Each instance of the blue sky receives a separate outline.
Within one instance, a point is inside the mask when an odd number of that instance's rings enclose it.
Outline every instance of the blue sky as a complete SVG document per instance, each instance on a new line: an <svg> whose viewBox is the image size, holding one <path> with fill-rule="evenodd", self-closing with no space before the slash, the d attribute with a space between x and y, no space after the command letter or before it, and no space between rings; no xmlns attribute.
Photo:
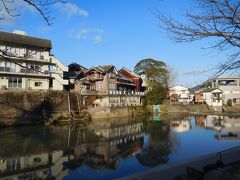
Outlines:
<svg viewBox="0 0 240 180"><path fill-rule="evenodd" d="M10 18L6 17L6 20L0 22L0 27L5 31L11 31L18 29L26 31L28 35L51 39L53 46L52 53L66 65L74 61L86 67L98 65L113 64L118 68L124 66L132 70L136 63L143 58L154 58L158 60L162 60L172 67L177 74L177 83L189 86L193 86L208 78L211 73L208 71L225 58L225 54L216 55L216 52L212 53L208 50L200 49L210 45L207 41L191 43L192 44L176 44L170 39L168 34L161 32L158 26L158 22L152 11L156 8L175 17L180 20L184 10L189 7L189 0L176 0L81 0L69 0L68 4L63 5L59 4L51 7L52 12L51 16L56 18L52 21L53 25L49 27L43 19L35 12L24 4L20 3L16 6L21 14L19 18Z"/></svg>

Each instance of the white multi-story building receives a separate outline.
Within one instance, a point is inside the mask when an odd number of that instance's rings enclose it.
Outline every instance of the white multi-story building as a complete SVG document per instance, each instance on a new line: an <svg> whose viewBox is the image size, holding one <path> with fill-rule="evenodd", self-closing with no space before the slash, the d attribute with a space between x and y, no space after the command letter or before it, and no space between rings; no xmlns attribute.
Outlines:
<svg viewBox="0 0 240 180"><path fill-rule="evenodd" d="M63 79L63 71L68 71L54 56L50 54L51 48L52 50L52 45L50 40L27 36L25 32L21 31L14 31L14 33L0 32L0 89L12 89L35 90L63 90L63 85L69 82Z"/></svg>
<svg viewBox="0 0 240 180"><path fill-rule="evenodd" d="M190 101L190 95L189 88L181 85L176 85L178 86L171 87L169 90L169 96L171 101L177 101L181 103L188 104Z"/></svg>
<svg viewBox="0 0 240 180"><path fill-rule="evenodd" d="M218 77L220 78L213 79L212 82L212 87L214 88L218 88L222 91L223 97L223 103L226 104L228 100L231 100L233 104L240 104L240 77Z"/></svg>

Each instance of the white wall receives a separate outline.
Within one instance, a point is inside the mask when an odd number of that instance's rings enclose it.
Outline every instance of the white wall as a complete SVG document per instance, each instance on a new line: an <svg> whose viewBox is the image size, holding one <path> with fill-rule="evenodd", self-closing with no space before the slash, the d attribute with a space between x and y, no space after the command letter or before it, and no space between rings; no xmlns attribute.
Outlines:
<svg viewBox="0 0 240 180"><path fill-rule="evenodd" d="M53 82L53 86L52 89L55 90L61 90L65 89L63 87L64 85L68 85L68 80L64 80L63 77L63 72L64 72L68 71L68 67L65 67L56 57L52 56L50 56L51 60L51 62L57 64L53 66L52 67L52 77L54 78Z"/></svg>
<svg viewBox="0 0 240 180"><path fill-rule="evenodd" d="M214 102L214 99L211 97L213 96L212 92L205 92L207 93L203 93L204 97L204 98L206 102L209 106L222 106L222 100L217 100L217 98Z"/></svg>

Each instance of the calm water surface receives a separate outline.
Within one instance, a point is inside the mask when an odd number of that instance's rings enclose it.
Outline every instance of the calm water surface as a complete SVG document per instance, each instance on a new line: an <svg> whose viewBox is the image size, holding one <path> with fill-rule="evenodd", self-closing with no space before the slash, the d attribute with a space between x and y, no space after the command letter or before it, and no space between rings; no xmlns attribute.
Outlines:
<svg viewBox="0 0 240 180"><path fill-rule="evenodd" d="M210 115L208 116L176 116L159 117L147 117L143 120L132 120L122 119L94 121L86 125L71 125L44 127L36 126L9 128L0 128L0 179L64 179L68 180L73 179L110 179L125 176L151 168L168 164L173 164L185 160L215 152L240 145L240 117L227 117Z"/></svg>

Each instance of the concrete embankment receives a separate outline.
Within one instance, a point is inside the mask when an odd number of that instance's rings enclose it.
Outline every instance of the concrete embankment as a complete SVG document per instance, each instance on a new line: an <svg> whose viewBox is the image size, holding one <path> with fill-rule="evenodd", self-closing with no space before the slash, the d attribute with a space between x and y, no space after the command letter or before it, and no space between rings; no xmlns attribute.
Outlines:
<svg viewBox="0 0 240 180"><path fill-rule="evenodd" d="M72 114L80 115L82 111L81 111L82 97L77 93L73 93L58 91L0 91L0 126L22 125L25 124L37 124L42 123L43 120L47 120L60 121L68 120L73 117Z"/></svg>
<svg viewBox="0 0 240 180"><path fill-rule="evenodd" d="M0 91L0 126L8 126L29 124L50 123L63 123L71 121L82 121L88 119L99 119L114 118L126 116L142 116L148 114L153 113L153 109L152 106L148 106L144 107L141 106L137 107L93 107L90 105L92 101L91 98L95 99L97 97L91 97L83 96L76 92L50 91ZM205 104L197 105L182 105L164 104L160 106L160 112L164 114L177 113L200 114L221 114L222 108L218 109L215 109ZM238 115L240 111L240 107L235 107L231 107L223 108L225 113L228 112L233 114L238 112Z"/></svg>
<svg viewBox="0 0 240 180"><path fill-rule="evenodd" d="M167 113L178 113L197 114L213 114L217 115L236 116L240 116L240 105L229 106L225 105L220 107L213 107L209 106L206 104L194 104L186 105L168 104L162 104L160 107L160 112L164 114ZM150 108L149 106L148 110Z"/></svg>
<svg viewBox="0 0 240 180"><path fill-rule="evenodd" d="M126 116L134 116L141 115L146 113L145 109L141 107L113 107L95 108L87 105L90 103L91 105L91 97L82 96L82 95L76 92L52 91L0 91L0 126L9 126L30 124L51 123L64 123L72 121L83 121L91 119L91 118L100 119L112 118Z"/></svg>
<svg viewBox="0 0 240 180"><path fill-rule="evenodd" d="M161 179L166 180L172 180L178 176L186 175L186 167L190 167L202 172L203 172L203 168L207 165L213 164L217 163L215 162L220 159L220 154L218 153L213 153L215 154L211 154L204 156L196 158L179 163L175 164L171 164L160 167L154 168L141 173L134 174L126 177L120 178L122 180L144 180L146 179L157 180ZM205 174L205 179L211 175L212 179L221 179L216 176L223 174L225 178L222 178L223 179L233 179L231 178L226 178L227 173L228 177L232 177L232 169L235 164L240 164L240 158L239 154L240 152L240 148L236 148L231 150L224 153L222 153L222 161L225 165L226 166L220 169L219 170L218 168L219 172L211 174ZM186 178L184 179L189 179L189 178L184 177ZM194 179L195 178L190 178L190 179Z"/></svg>
<svg viewBox="0 0 240 180"><path fill-rule="evenodd" d="M137 106L139 107L104 107L90 108L88 109L91 117L93 118L91 119L99 119L114 118L128 116L137 116L144 115L148 114L148 110L147 112L146 109L141 106Z"/></svg>
<svg viewBox="0 0 240 180"><path fill-rule="evenodd" d="M166 104L162 104L160 107L161 114L162 113L187 113L198 114L202 114L206 113L206 114L210 113L221 112L222 109L221 108L217 108L209 107L209 106L205 104L188 105L184 105Z"/></svg>

